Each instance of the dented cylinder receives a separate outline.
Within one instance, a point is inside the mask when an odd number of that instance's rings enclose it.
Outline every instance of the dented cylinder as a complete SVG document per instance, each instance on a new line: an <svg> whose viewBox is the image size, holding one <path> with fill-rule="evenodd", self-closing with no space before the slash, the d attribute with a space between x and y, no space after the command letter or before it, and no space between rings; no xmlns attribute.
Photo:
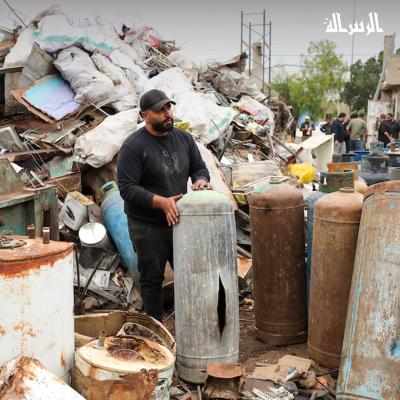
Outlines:
<svg viewBox="0 0 400 400"><path fill-rule="evenodd" d="M236 250L236 229L232 205L227 197L215 191L204 190L187 194L177 203L180 215L179 220L173 231L175 289L175 317L178 371L181 378L192 383L202 383L205 379L205 371L208 363L237 363L239 354L239 322L238 289Z"/></svg>
<svg viewBox="0 0 400 400"><path fill-rule="evenodd" d="M54 374L61 378L67 379L73 362L74 344L73 293L73 244L51 241L47 244L43 244L42 238L30 239L23 237L18 237L19 243L17 248L0 248L0 291L1 295L0 308L0 365L21 354L38 359L42 364Z"/></svg>
<svg viewBox="0 0 400 400"><path fill-rule="evenodd" d="M324 367L335 368L339 366L352 276L363 198L362 194L356 193L351 188L344 188L337 192L328 194L316 202L314 213L313 242L309 319L308 344L308 352L310 357Z"/></svg>
<svg viewBox="0 0 400 400"><path fill-rule="evenodd" d="M272 345L280 345L292 343L300 343L306 341L307 324L306 301L305 235L304 216L304 203L301 191L292 185L282 184L263 193L252 193L249 198L250 206L253 265L255 309L257 336L260 340Z"/></svg>
<svg viewBox="0 0 400 400"><path fill-rule="evenodd" d="M367 189L363 206L357 245L351 290L350 294L337 391L337 399L399 399L400 395L400 269L400 237L399 233L400 217L400 181L392 181L371 186Z"/></svg>

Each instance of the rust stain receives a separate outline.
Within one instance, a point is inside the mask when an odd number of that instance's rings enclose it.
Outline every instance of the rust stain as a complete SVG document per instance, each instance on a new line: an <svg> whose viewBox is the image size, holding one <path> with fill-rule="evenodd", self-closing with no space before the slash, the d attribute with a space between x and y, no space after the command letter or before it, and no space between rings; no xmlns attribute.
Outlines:
<svg viewBox="0 0 400 400"><path fill-rule="evenodd" d="M157 370L145 370L132 374L120 374L120 380L115 381L111 380L107 380L101 381L96 378L96 371L102 371L94 367L90 367L89 374L87 377L75 366L72 372L72 387L88 400L150 400L153 392L158 382L158 374Z"/></svg>
<svg viewBox="0 0 400 400"><path fill-rule="evenodd" d="M137 337L125 338L118 338L120 337L112 339L110 344L107 349L109 353L118 358L125 359L132 359L143 360L152 362L156 362L164 359L164 357L158 350L151 347L143 340Z"/></svg>
<svg viewBox="0 0 400 400"><path fill-rule="evenodd" d="M4 336L6 335L6 331L5 329L1 324L0 327L0 336Z"/></svg>
<svg viewBox="0 0 400 400"><path fill-rule="evenodd" d="M60 358L60 361L63 368L66 369L67 366L64 354L62 351Z"/></svg>
<svg viewBox="0 0 400 400"><path fill-rule="evenodd" d="M22 248L18 249L18 255L13 259L10 253L6 254L7 250L0 250L0 276L4 279L11 279L15 277L20 277L28 275L32 270L39 270L44 266L48 267L53 267L56 262L70 254L73 250L72 244L65 249L65 243L64 242L62 247L58 245L55 250L51 254L35 257L35 255L31 249L26 249Z"/></svg>
<svg viewBox="0 0 400 400"><path fill-rule="evenodd" d="M32 329L32 325L29 322L21 321L16 325L15 324L13 328L15 332L16 331L20 332L25 335L27 335L33 337L33 338L37 336L36 332Z"/></svg>

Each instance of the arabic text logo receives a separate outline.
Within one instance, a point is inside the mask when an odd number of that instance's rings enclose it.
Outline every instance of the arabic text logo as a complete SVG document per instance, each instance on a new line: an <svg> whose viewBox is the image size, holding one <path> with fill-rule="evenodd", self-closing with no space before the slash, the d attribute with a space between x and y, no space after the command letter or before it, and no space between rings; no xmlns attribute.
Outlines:
<svg viewBox="0 0 400 400"><path fill-rule="evenodd" d="M368 14L369 20L365 28L364 21L357 22L357 20L354 24L349 24L347 29L342 27L341 14L337 12L332 13L330 18L325 18L324 24L327 25L326 30L327 33L347 33L352 36L355 33L362 33L366 32L367 36L373 33L384 33L383 29L380 27L379 23L378 14L375 12L371 12Z"/></svg>

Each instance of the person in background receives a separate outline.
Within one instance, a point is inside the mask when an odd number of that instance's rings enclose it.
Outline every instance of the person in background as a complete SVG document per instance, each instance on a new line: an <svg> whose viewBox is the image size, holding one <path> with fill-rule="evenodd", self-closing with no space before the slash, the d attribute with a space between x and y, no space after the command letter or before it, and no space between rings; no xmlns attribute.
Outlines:
<svg viewBox="0 0 400 400"><path fill-rule="evenodd" d="M345 120L344 118L343 124L345 136L345 146L346 150L345 151L346 153L350 152L350 134L348 128L349 122L350 124L350 120L349 116L346 115Z"/></svg>
<svg viewBox="0 0 400 400"><path fill-rule="evenodd" d="M386 115L381 113L380 118L378 132L378 141L384 142L383 143L385 148L390 141L390 134L388 131L388 126L386 120Z"/></svg>
<svg viewBox="0 0 400 400"><path fill-rule="evenodd" d="M345 130L343 124L344 121L346 117L346 113L342 112L341 112L336 119L332 122L331 129L331 133L334 134L334 152L337 154L342 154L346 152L345 141Z"/></svg>
<svg viewBox="0 0 400 400"><path fill-rule="evenodd" d="M298 120L296 119L294 119L291 125L290 131L290 135L291 137L292 143L295 143L296 135L297 126Z"/></svg>
<svg viewBox="0 0 400 400"><path fill-rule="evenodd" d="M392 113L387 113L386 121L387 127L391 142L395 140L399 139L400 124L398 120L395 120Z"/></svg>
<svg viewBox="0 0 400 400"><path fill-rule="evenodd" d="M310 117L309 116L305 116L305 119L303 123L301 124L300 129L302 133L302 140L304 140L311 136L312 136L312 132L315 131L315 127L313 123L310 121Z"/></svg>
<svg viewBox="0 0 400 400"><path fill-rule="evenodd" d="M350 117L350 122L348 126L348 129L350 133L350 151L363 150L363 141L367 133L367 126L365 121L361 118L359 114L353 112Z"/></svg>
<svg viewBox="0 0 400 400"><path fill-rule="evenodd" d="M322 125L320 129L321 131L322 132L326 134L326 135L330 135L331 133L331 129L332 121L330 117L327 117L326 120L325 124Z"/></svg>

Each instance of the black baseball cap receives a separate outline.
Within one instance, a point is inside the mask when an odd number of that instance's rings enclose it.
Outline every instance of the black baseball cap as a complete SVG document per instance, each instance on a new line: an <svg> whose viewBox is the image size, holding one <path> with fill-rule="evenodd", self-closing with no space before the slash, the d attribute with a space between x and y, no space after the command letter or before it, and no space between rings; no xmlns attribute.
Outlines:
<svg viewBox="0 0 400 400"><path fill-rule="evenodd" d="M176 104L175 102L168 98L166 94L162 90L152 89L143 94L140 99L140 108L142 112L149 109L153 111L158 112L167 104Z"/></svg>

